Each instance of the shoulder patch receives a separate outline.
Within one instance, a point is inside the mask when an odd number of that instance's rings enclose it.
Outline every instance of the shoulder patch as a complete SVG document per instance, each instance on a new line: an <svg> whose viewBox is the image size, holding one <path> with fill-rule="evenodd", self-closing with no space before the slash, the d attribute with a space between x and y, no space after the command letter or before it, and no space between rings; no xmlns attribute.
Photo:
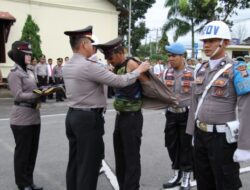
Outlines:
<svg viewBox="0 0 250 190"><path fill-rule="evenodd" d="M17 70L19 68L16 67L12 69L9 71L13 72Z"/></svg>
<svg viewBox="0 0 250 190"><path fill-rule="evenodd" d="M237 95L244 95L250 93L250 70L244 62L239 62L241 63L235 63L233 67L234 77L234 84Z"/></svg>

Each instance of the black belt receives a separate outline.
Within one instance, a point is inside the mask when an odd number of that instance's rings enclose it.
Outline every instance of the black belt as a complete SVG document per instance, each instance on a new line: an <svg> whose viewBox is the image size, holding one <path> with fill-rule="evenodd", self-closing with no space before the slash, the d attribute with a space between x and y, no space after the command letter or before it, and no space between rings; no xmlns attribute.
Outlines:
<svg viewBox="0 0 250 190"><path fill-rule="evenodd" d="M105 112L105 109L103 108L73 108L71 107L69 108L70 110L79 111L94 112L101 114Z"/></svg>
<svg viewBox="0 0 250 190"><path fill-rule="evenodd" d="M22 102L14 101L14 105L18 106L27 107L31 108L36 109L38 108L38 104L36 103Z"/></svg>
<svg viewBox="0 0 250 190"><path fill-rule="evenodd" d="M117 111L117 114L120 115L125 115L134 114L141 113L141 109L137 111Z"/></svg>

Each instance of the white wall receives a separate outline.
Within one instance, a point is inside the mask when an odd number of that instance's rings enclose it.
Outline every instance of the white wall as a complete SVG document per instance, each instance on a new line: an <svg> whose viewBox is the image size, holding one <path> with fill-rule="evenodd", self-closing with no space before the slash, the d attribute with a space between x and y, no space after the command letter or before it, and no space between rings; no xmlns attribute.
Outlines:
<svg viewBox="0 0 250 190"><path fill-rule="evenodd" d="M75 30L84 28L89 25L93 25L93 32L98 38L100 43L105 42L117 37L118 33L118 13L115 7L106 0L40 0L42 1L34 0L0 0L0 11L8 12L16 18L16 21L11 28L7 44L6 45L6 58L7 56L6 64L0 64L0 68L2 69L4 77L6 77L10 69L13 65L13 62L8 58L7 53L10 49L12 43L20 38L23 27L28 14L31 14L33 18L40 28L39 34L42 42L41 47L43 52L47 58L53 58L55 64L57 56L58 57L72 56L72 52L69 43L69 39L63 32L67 30Z"/></svg>

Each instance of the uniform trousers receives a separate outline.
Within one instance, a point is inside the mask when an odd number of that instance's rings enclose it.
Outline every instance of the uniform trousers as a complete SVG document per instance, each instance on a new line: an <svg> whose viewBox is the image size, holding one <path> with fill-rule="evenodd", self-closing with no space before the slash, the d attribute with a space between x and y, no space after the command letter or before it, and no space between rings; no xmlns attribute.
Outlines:
<svg viewBox="0 0 250 190"><path fill-rule="evenodd" d="M33 173L36 161L39 143L40 129L40 124L36 125L20 126L15 125L11 125L11 127L14 137L16 145L15 147L14 156L14 163L15 181L18 187L24 187L29 186L34 183L33 182Z"/></svg>
<svg viewBox="0 0 250 190"><path fill-rule="evenodd" d="M139 190L140 186L139 182L140 180L141 172L140 153L141 139L142 135L143 117L141 111L135 112L120 112L116 115L115 128L113 135L114 151L115 155L116 171L117 178L120 190Z"/></svg>
<svg viewBox="0 0 250 190"><path fill-rule="evenodd" d="M54 78L50 77L49 78L48 84L51 85L55 84L54 83L53 79ZM48 99L53 99L53 93L52 93L48 95Z"/></svg>
<svg viewBox="0 0 250 190"><path fill-rule="evenodd" d="M166 121L165 132L165 146L166 146L168 150L169 156L172 162L172 169L186 171L184 172L189 172L193 170L193 165L192 140L192 136L185 133L188 116L188 112L180 113L174 113L167 111L166 114Z"/></svg>
<svg viewBox="0 0 250 190"><path fill-rule="evenodd" d="M37 75L38 83L38 85L39 87L43 86L47 86L48 85L47 76L43 76ZM40 98L42 102L46 102L46 96L43 96L43 94Z"/></svg>
<svg viewBox="0 0 250 190"><path fill-rule="evenodd" d="M66 175L66 180L67 190L95 190L97 186L97 182L99 173L99 167L101 163L103 155L104 149L103 135L104 133L104 119L102 114L95 111L88 111L76 110L72 108L69 108L66 119L66 134L69 141L69 158Z"/></svg>
<svg viewBox="0 0 250 190"><path fill-rule="evenodd" d="M195 131L194 142L195 164L197 184L197 190L238 190L242 185L239 176L239 164L233 161L233 154L237 147L237 143L229 144L226 140L225 133L209 132L204 132L196 127Z"/></svg>
<svg viewBox="0 0 250 190"><path fill-rule="evenodd" d="M56 94L56 100L62 100L64 97L64 93L61 89L60 91L57 91ZM58 85L63 85L64 83L63 78L61 77L55 77L55 83Z"/></svg>

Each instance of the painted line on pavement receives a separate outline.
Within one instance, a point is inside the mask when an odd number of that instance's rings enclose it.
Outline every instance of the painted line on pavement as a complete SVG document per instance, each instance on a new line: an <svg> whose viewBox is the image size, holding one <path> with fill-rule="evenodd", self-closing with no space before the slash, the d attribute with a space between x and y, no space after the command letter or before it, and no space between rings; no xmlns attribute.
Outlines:
<svg viewBox="0 0 250 190"><path fill-rule="evenodd" d="M106 160L102 160L102 166L103 164L102 168L104 171L104 173L112 186L114 190L119 190L119 187L118 182L116 176L112 171L111 169L105 161Z"/></svg>

